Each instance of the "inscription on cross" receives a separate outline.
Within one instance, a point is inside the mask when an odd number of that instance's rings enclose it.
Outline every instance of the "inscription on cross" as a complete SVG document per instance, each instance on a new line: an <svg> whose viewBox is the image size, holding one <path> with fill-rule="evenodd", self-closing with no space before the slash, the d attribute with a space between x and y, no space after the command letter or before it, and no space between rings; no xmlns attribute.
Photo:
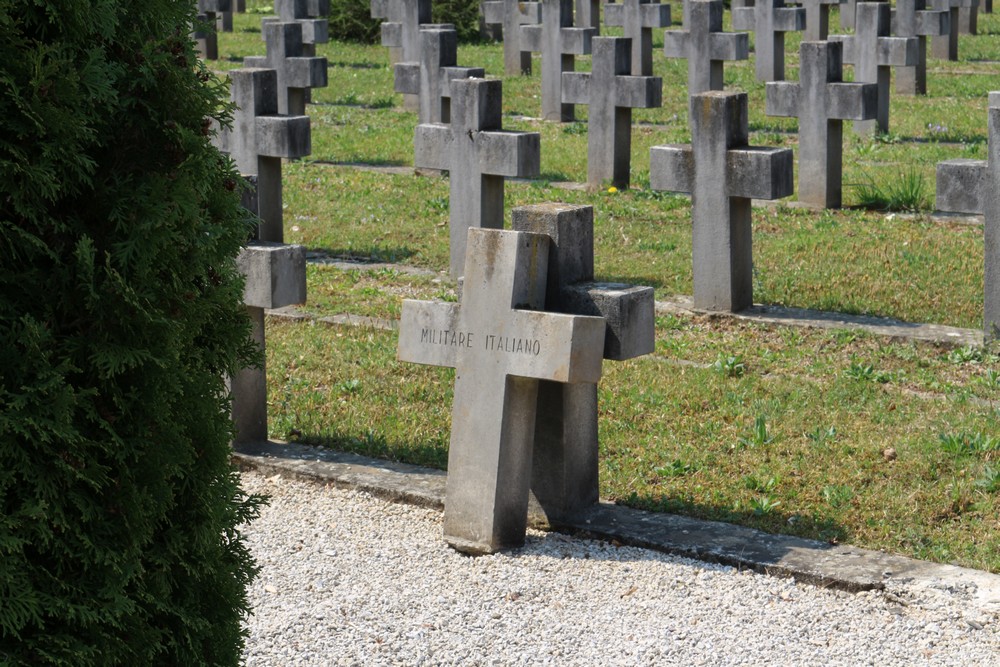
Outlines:
<svg viewBox="0 0 1000 667"><path fill-rule="evenodd" d="M512 76L530 74L532 70L530 49L526 48L521 37L521 26L542 23L540 2L521 2L517 0L490 0L482 3L484 19L487 24L502 24L505 75Z"/></svg>
<svg viewBox="0 0 1000 667"><path fill-rule="evenodd" d="M543 22L538 25L523 26L521 30L522 46L533 52L541 52L541 73L542 117L547 120L570 121L574 120L574 108L572 104L562 104L562 73L575 70L575 55L589 54L591 50L591 41L596 32L594 28L573 28L573 0L543 0L542 5Z"/></svg>
<svg viewBox="0 0 1000 667"><path fill-rule="evenodd" d="M545 234L550 238L546 294L546 310L568 314L600 316L606 321L603 359L624 360L651 353L655 344L653 288L594 282L593 229L593 207L554 203L516 207L512 213L512 230ZM534 440L531 490L550 521L559 520L598 501L598 420L597 383L564 384L542 380L539 384Z"/></svg>
<svg viewBox="0 0 1000 667"><path fill-rule="evenodd" d="M257 196L261 226L257 236L262 241L283 242L281 158L294 159L306 156L311 152L310 123L308 116L278 116L277 73L272 69L245 68L228 72L231 79L231 97L237 108L234 113L232 127L221 129L214 141L219 149L230 154L241 174L257 178Z"/></svg>
<svg viewBox="0 0 1000 667"><path fill-rule="evenodd" d="M609 3L605 5L605 23L609 26L622 27L624 36L632 40L631 74L638 76L652 76L652 29L670 26L671 20L670 5L662 4L657 0L624 0L620 3Z"/></svg>
<svg viewBox="0 0 1000 667"><path fill-rule="evenodd" d="M651 148L650 189L692 193L693 304L699 309L735 312L752 305L751 199L777 199L793 193L791 150L748 146L748 114L746 93L710 91L693 96L691 102L691 121L692 142L690 146L672 145L658 146Z"/></svg>
<svg viewBox="0 0 1000 667"><path fill-rule="evenodd" d="M691 0L684 5L689 13L685 30L669 30L664 32L664 52L667 58L686 58L688 62L688 94L693 95L711 90L723 90L723 61L749 59L749 37L747 33L732 33L722 32L723 0Z"/></svg>
<svg viewBox="0 0 1000 667"><path fill-rule="evenodd" d="M417 94L419 98L419 123L450 123L450 84L452 80L473 77L485 78L484 68L456 67L458 41L456 28L450 24L428 24L421 27L420 35L421 43L419 63L396 63L395 68L395 90L402 93Z"/></svg>
<svg viewBox="0 0 1000 667"><path fill-rule="evenodd" d="M450 266L451 275L458 279L465 264L465 242L469 226L502 229L504 217L504 177L536 177L540 163L540 138L538 133L502 131L502 93L501 80L474 79L455 79L451 83L451 124L420 124L415 131L415 166L449 171Z"/></svg>
<svg viewBox="0 0 1000 667"><path fill-rule="evenodd" d="M892 66L914 66L917 61L917 40L913 37L890 37L890 6L886 3L859 2L856 11L856 33L850 36L830 35L830 41L841 41L844 45L844 62L854 64L854 81L878 84L878 112L875 120L854 121L854 131L860 134L871 134L876 131L889 132L889 86Z"/></svg>
<svg viewBox="0 0 1000 667"><path fill-rule="evenodd" d="M540 234L470 228L461 304L404 300L402 309L398 349L400 360L456 368L444 517L444 538L456 549L470 553L489 553L524 543L539 380L567 383L595 383L600 379L605 327L603 318L543 312L550 238Z"/></svg>
<svg viewBox="0 0 1000 667"><path fill-rule="evenodd" d="M950 31L950 12L938 10L926 10L926 0L897 0L896 7L891 13L891 32L898 37L917 37L917 63L913 66L900 66L896 68L896 90L897 94L916 95L923 95L927 94L926 81L926 67L927 37L942 36L948 35Z"/></svg>
<svg viewBox="0 0 1000 667"><path fill-rule="evenodd" d="M659 77L629 76L631 55L630 39L615 37L598 37L593 39L592 73L567 72L563 74L563 100L568 103L589 104L588 127L588 186L597 187L609 181L616 187L627 188L630 180L631 108L651 108L661 106L662 82Z"/></svg>
<svg viewBox="0 0 1000 667"><path fill-rule="evenodd" d="M751 30L755 32L755 71L758 81L784 80L784 32L804 30L806 23L806 10L801 7L786 7L783 0L757 0L753 7L738 7L733 10L733 27L740 30Z"/></svg>
<svg viewBox="0 0 1000 667"><path fill-rule="evenodd" d="M305 115L306 93L308 89L327 86L327 61L325 57L303 57L302 24L298 22L279 22L265 23L262 28L266 45L266 56L245 57L244 62L247 67L270 68L277 72L278 100L278 112L291 115Z"/></svg>
<svg viewBox="0 0 1000 667"><path fill-rule="evenodd" d="M1000 340L1000 92L990 92L988 98L988 137L987 160L955 159L938 163L936 171L936 209L962 213L978 213L984 215L984 334L987 341Z"/></svg>
<svg viewBox="0 0 1000 667"><path fill-rule="evenodd" d="M842 43L817 41L800 43L800 82L771 82L766 84L766 114L772 116L793 116L798 118L799 145L798 164L799 200L814 206L837 208L842 204L842 121L871 119L875 117L877 102L877 88L876 84L842 83Z"/></svg>

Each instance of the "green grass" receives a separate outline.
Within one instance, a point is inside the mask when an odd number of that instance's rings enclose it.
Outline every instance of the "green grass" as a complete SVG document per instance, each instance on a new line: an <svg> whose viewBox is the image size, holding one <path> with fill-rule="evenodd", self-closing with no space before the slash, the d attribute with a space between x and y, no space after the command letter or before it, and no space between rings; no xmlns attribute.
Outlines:
<svg viewBox="0 0 1000 667"><path fill-rule="evenodd" d="M1000 361L997 350L955 349L874 337L856 331L799 329L677 314L658 318L656 354L626 363L608 363L600 386L601 494L632 506L716 519L1000 572L1000 454L995 446L1000 430ZM754 288L756 302L980 328L983 294L983 231L979 226L941 222L926 216L860 208L872 199L848 184L871 183L875 199L903 191L895 202L875 201L878 207L924 209L932 196L936 162L955 157L985 158L986 94L994 86L1000 43L990 37L961 37L960 53L972 62L929 61L928 97L893 97L890 134L869 140L844 129L845 210L819 211L783 205L754 209ZM312 157L285 166L285 239L329 255L410 265L426 272L308 266L309 311L322 315L346 313L396 319L402 298L455 299L454 285L444 273L448 262L448 179L361 171L346 163L411 167L414 114L401 110L401 97L393 93L388 54L382 47L334 42L318 49L330 61L330 87L312 92ZM453 371L398 363L393 332L270 320L267 327L271 435L377 456L439 467L446 466ZM691 292L691 223L688 197L648 190L650 145L689 142L685 95L686 63L662 58L662 33L656 30L654 68L664 81L664 107L634 112L632 189L617 192L565 190L557 182L586 179L586 106L577 106L578 124L557 124L524 119L539 116L539 66L531 77L504 77L504 127L541 133L541 178L506 186L506 208L551 200L594 206L595 256L597 278L650 285L660 299ZM751 62L725 65L727 86L748 91L751 143L797 148L795 120L764 116L764 86L754 80ZM236 15L237 32L220 38L220 70L239 66L238 57L263 52L256 15ZM461 45L458 64L484 66L491 76L503 76L500 45ZM786 36L787 76L797 78L797 35ZM1000 16L980 15L981 32L998 32ZM589 69L589 57L580 57L577 69Z"/></svg>

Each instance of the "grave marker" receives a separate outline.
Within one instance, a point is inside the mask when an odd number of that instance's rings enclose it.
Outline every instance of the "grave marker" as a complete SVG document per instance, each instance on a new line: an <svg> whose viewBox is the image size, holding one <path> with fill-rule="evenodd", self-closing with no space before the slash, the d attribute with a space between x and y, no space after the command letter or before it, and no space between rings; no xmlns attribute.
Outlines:
<svg viewBox="0 0 1000 667"><path fill-rule="evenodd" d="M562 72L575 70L575 55L589 54L591 50L591 39L597 32L592 28L573 28L572 0L542 0L543 23L536 25L528 25L521 28L522 47L534 52L541 52L542 106L542 117L547 120L570 121L574 119L574 105L562 103Z"/></svg>
<svg viewBox="0 0 1000 667"><path fill-rule="evenodd" d="M973 2L961 4L958 13L958 30L959 34L963 34L976 35L978 31L978 26L979 0L973 0Z"/></svg>
<svg viewBox="0 0 1000 667"><path fill-rule="evenodd" d="M657 0L623 0L619 3L609 3L605 5L605 22L608 26L623 27L624 37L632 40L631 74L638 76L652 76L652 28L669 27L671 20L670 5L662 4Z"/></svg>
<svg viewBox="0 0 1000 667"><path fill-rule="evenodd" d="M600 35L600 4L599 0L575 0L574 17L574 24L582 28L594 28L594 36Z"/></svg>
<svg viewBox="0 0 1000 667"><path fill-rule="evenodd" d="M269 17L262 19L262 26L272 22L296 22L302 24L302 55L307 57L316 56L316 44L329 43L329 32L328 21L325 17L329 15L330 9L329 0L274 0L274 9L277 17Z"/></svg>
<svg viewBox="0 0 1000 667"><path fill-rule="evenodd" d="M524 46L521 34L521 25L541 24L541 2L521 2L517 0L490 0L483 3L484 20L487 24L502 24L505 75L514 76L530 74L532 70L531 59L531 51Z"/></svg>
<svg viewBox="0 0 1000 667"><path fill-rule="evenodd" d="M749 37L747 33L722 33L723 0L691 0L685 3L685 11L689 12L685 30L669 30L664 32L664 52L667 58L686 58L688 62L688 93L693 95L711 90L722 90L724 85L723 72L723 60L746 60L749 56Z"/></svg>
<svg viewBox="0 0 1000 667"><path fill-rule="evenodd" d="M857 0L844 0L840 7L840 25L843 30L854 30L856 25L856 12Z"/></svg>
<svg viewBox="0 0 1000 667"><path fill-rule="evenodd" d="M892 66L914 66L917 61L917 39L913 37L890 37L890 6L886 3L858 2L857 7L857 33L851 36L835 35L830 36L830 41L841 41L844 45L843 62L854 64L854 80L858 82L874 83L878 84L878 112L875 120L854 121L854 131L860 134L872 134L877 130L889 132L889 86Z"/></svg>
<svg viewBox="0 0 1000 667"><path fill-rule="evenodd" d="M984 333L986 341L1000 340L1000 92L990 92L988 98L988 137L987 160L955 159L938 163L936 171L936 208L943 211L984 214Z"/></svg>
<svg viewBox="0 0 1000 667"><path fill-rule="evenodd" d="M650 189L692 193L692 201L694 306L698 309L735 312L752 305L752 266L751 199L777 199L792 194L792 150L748 146L748 114L746 93L710 91L692 96L690 117L692 137L691 146L672 145L658 146L651 148Z"/></svg>
<svg viewBox="0 0 1000 667"><path fill-rule="evenodd" d="M846 0L799 0L798 4L805 9L805 27L802 37L802 41L817 41L826 40L829 34L829 11L831 7L839 5Z"/></svg>
<svg viewBox="0 0 1000 667"><path fill-rule="evenodd" d="M230 11L231 5L231 0L197 0L197 17L200 22L211 27L207 30L194 30L194 37L196 44L196 50L201 58L207 60L218 60L218 47L217 26L224 12Z"/></svg>
<svg viewBox="0 0 1000 667"><path fill-rule="evenodd" d="M306 91L311 88L327 87L327 61L325 57L303 57L303 28L300 22L278 22L265 23L262 28L266 45L266 56L253 56L244 58L244 62L247 67L270 68L277 72L278 100L278 112L290 115L305 115Z"/></svg>
<svg viewBox="0 0 1000 667"><path fill-rule="evenodd" d="M800 201L819 207L840 208L842 201L842 120L864 120L874 118L877 110L877 88L876 84L842 83L842 43L818 41L800 43L800 82L770 82L766 84L766 114L772 116L793 116L798 118L799 129L798 180L798 196Z"/></svg>
<svg viewBox="0 0 1000 667"><path fill-rule="evenodd" d="M756 4L752 7L735 8L732 13L733 28L741 30L750 30L755 32L755 72L758 81L784 80L784 32L801 31L805 28L806 10L801 7L786 7L783 0L756 0Z"/></svg>
<svg viewBox="0 0 1000 667"><path fill-rule="evenodd" d="M900 66L896 68L896 94L915 95L926 95L926 36L947 36L950 31L950 19L949 12L940 10L926 10L926 0L897 0L896 8L891 13L892 33L899 37L916 37L918 41L917 46L917 63L913 66Z"/></svg>
<svg viewBox="0 0 1000 667"><path fill-rule="evenodd" d="M394 79L396 92L414 94L419 97L419 123L450 123L450 82L455 79L475 77L485 78L484 68L457 67L457 31L452 24L426 24L421 27L420 36L421 42L420 61L416 63L399 63L395 65Z"/></svg>
<svg viewBox="0 0 1000 667"><path fill-rule="evenodd" d="M659 77L628 76L631 66L631 46L629 38L609 37L597 37L593 40L592 73L567 72L563 74L563 102L589 105L588 124L588 185L596 188L609 181L616 187L627 188L630 180L631 108L651 108L661 106L662 82Z"/></svg>
<svg viewBox="0 0 1000 667"><path fill-rule="evenodd" d="M444 517L444 538L457 550L475 554L490 553L524 543L539 379L563 383L595 383L600 379L605 326L603 318L543 312L550 238L541 234L472 228L468 230L468 251L461 304L403 300L397 355L400 360L456 368Z"/></svg>
<svg viewBox="0 0 1000 667"><path fill-rule="evenodd" d="M579 315L601 316L606 320L603 359L626 360L654 351L655 339L654 288L593 282L593 207L553 203L516 207L512 213L512 230L546 234L550 239L545 304L548 311ZM598 502L598 409L596 383L564 384L542 380L539 384L534 439L531 490L550 521L557 521Z"/></svg>
<svg viewBox="0 0 1000 667"><path fill-rule="evenodd" d="M960 17L960 10L964 8L970 8L978 4L978 0L932 0L931 4L932 8L941 11L947 11L949 15L949 31L947 35L931 36L931 47L932 57L954 61L958 60L958 52Z"/></svg>
<svg viewBox="0 0 1000 667"><path fill-rule="evenodd" d="M431 0L371 0L371 17L386 19L381 25L381 44L390 49L390 61L394 64L398 62L419 62L419 25L431 23ZM416 95L404 95L404 107L411 111L419 111L419 101Z"/></svg>
<svg viewBox="0 0 1000 667"><path fill-rule="evenodd" d="M540 139L538 133L502 131L502 85L500 80L472 79L458 79L451 82L451 124L420 124L415 130L415 166L449 171L450 273L457 279L466 265L465 241L468 227L503 228L504 215L504 177L537 177L540 161Z"/></svg>

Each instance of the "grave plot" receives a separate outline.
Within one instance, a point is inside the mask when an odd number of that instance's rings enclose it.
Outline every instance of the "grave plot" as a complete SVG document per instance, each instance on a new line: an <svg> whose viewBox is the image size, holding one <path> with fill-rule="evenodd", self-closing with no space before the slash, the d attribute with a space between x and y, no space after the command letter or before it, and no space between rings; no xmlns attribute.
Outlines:
<svg viewBox="0 0 1000 667"><path fill-rule="evenodd" d="M449 24L435 25L430 24L420 27L420 61L416 63L396 63L395 68L395 91L403 93L417 95L419 99L419 123L450 123L450 84L453 79L475 78L485 78L484 68L460 67L456 66L458 41L455 27Z"/></svg>
<svg viewBox="0 0 1000 667"><path fill-rule="evenodd" d="M926 0L899 0L891 16L892 34L901 37L917 37L917 60L914 66L898 66L895 70L897 94L914 95L926 95L926 65L927 37L946 36L950 31L950 16L948 11L928 11Z"/></svg>

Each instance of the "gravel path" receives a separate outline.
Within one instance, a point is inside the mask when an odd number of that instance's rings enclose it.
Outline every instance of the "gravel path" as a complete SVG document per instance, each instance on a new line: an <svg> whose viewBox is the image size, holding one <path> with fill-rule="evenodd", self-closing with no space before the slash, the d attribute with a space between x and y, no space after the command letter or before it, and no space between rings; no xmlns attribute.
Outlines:
<svg viewBox="0 0 1000 667"><path fill-rule="evenodd" d="M500 555L472 558L454 552L442 542L439 512L386 502L364 494L249 472L243 474L246 489L271 496L271 504L245 533L263 571L250 591L255 614L250 620L246 656L247 666L344 665L800 665L954 665L963 667L1000 665L1000 619L974 606L961 594L899 588L876 593L848 594L640 549L531 531L525 548Z"/></svg>

